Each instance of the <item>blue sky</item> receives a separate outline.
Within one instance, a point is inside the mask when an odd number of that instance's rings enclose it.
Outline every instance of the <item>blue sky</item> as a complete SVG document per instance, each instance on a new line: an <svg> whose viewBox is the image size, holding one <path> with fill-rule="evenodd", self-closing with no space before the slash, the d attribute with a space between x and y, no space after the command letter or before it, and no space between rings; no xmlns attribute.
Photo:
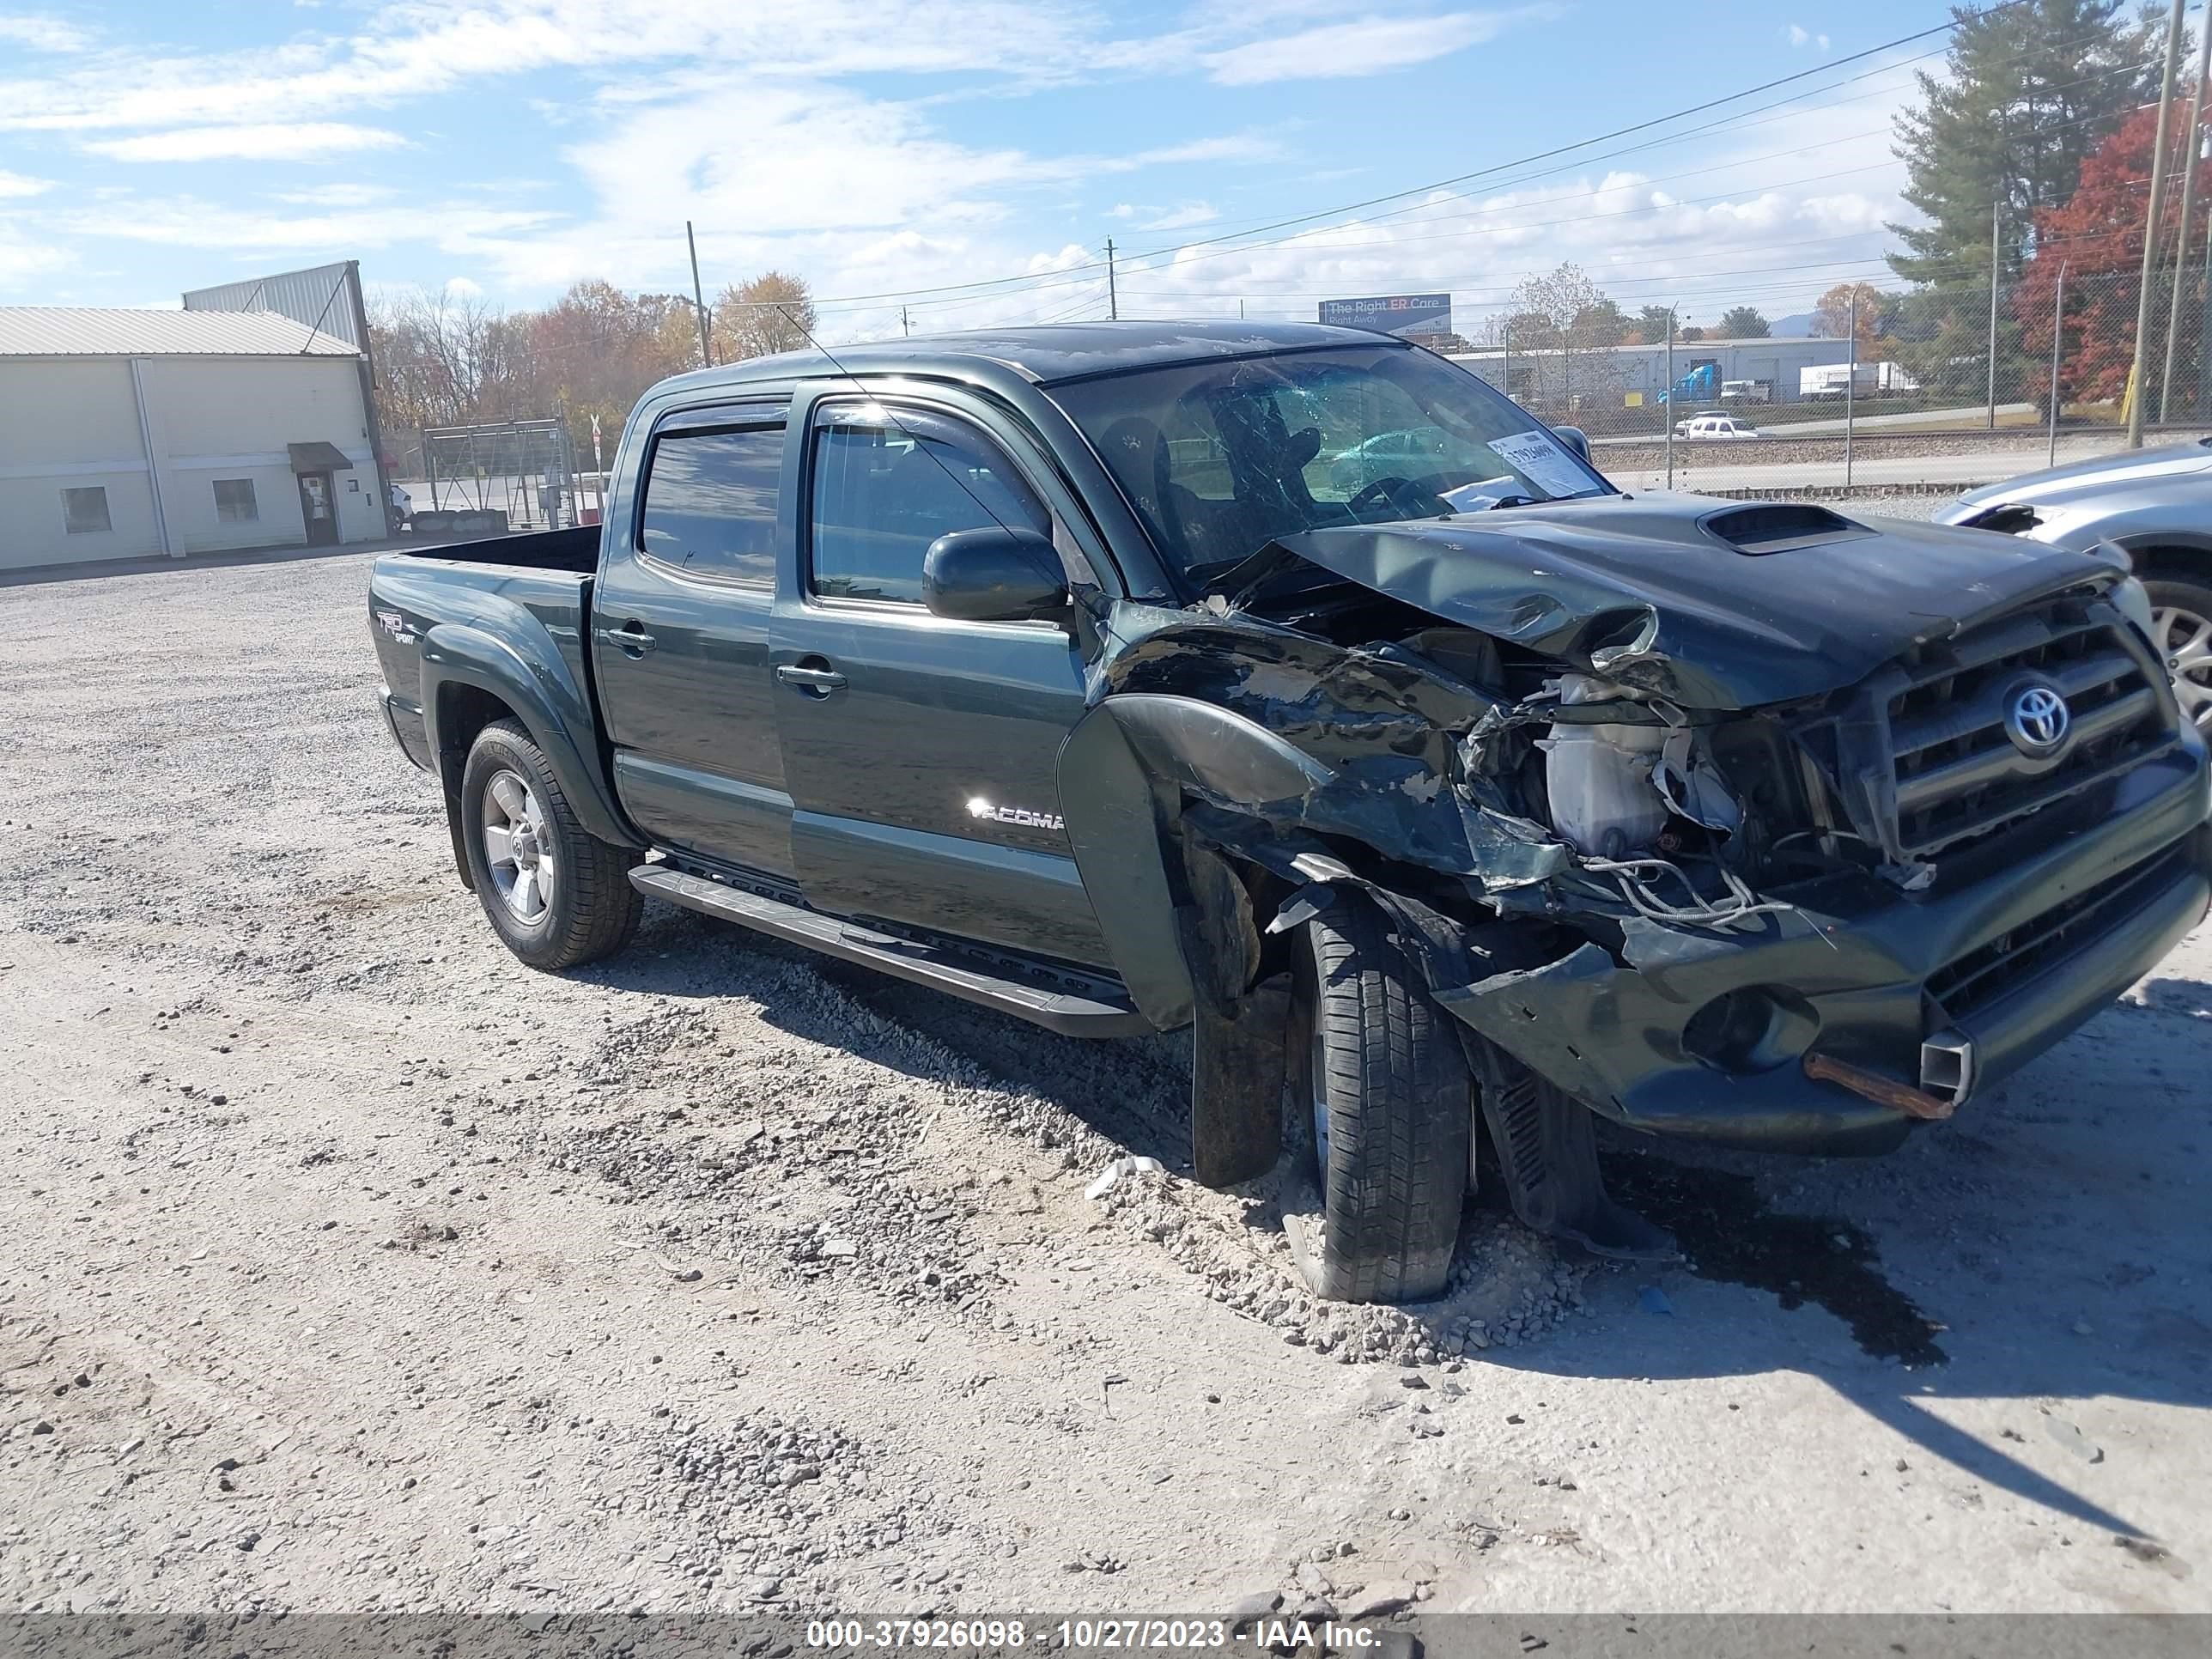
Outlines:
<svg viewBox="0 0 2212 1659"><path fill-rule="evenodd" d="M776 265L808 278L837 337L896 330L898 303L864 298L1025 273L1024 283L910 298L917 328L1104 314L1102 249L1117 243L1123 314L1313 316L1320 297L1450 289L1465 329L1529 271L1577 259L1628 306L1674 298L1698 321L1738 297L1780 315L1842 277L1879 276L1882 221L1904 215L1887 129L1917 68L1938 67L1941 36L1649 134L1255 237L1252 228L1474 172L1840 58L1948 17L1935 0L1862 0L1856 5L1571 0L1481 7L1435 1L1243 0L1230 5L1102 5L1075 0L423 0L175 5L99 0L27 11L0 0L0 304L174 304L179 290L339 258L359 258L371 287L454 287L501 307L541 303L580 276L661 290L688 288L683 221L696 220L708 289Z"/></svg>

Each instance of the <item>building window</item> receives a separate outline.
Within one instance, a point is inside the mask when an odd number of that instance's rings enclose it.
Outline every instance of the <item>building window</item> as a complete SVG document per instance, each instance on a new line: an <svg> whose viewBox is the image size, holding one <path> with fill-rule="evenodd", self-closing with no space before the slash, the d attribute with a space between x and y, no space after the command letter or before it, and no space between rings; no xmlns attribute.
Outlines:
<svg viewBox="0 0 2212 1659"><path fill-rule="evenodd" d="M214 480L213 489L219 522L258 522L258 515L253 480L246 478Z"/></svg>
<svg viewBox="0 0 2212 1659"><path fill-rule="evenodd" d="M103 486L63 489L62 493L65 513L66 532L71 534L109 532L112 528L106 489Z"/></svg>

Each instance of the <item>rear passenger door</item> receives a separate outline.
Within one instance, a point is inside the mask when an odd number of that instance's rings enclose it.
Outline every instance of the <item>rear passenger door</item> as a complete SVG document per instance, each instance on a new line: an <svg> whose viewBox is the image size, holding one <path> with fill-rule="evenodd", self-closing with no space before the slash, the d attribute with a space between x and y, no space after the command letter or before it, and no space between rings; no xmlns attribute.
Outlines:
<svg viewBox="0 0 2212 1659"><path fill-rule="evenodd" d="M1047 623L967 623L934 617L921 603L923 555L939 535L998 523L1050 535L1082 580L1094 580L1039 483L977 416L924 402L833 396L814 405L797 487L802 505L796 580L778 603L774 639L777 719L793 807L792 841L800 884L816 906L1083 963L1109 960L1062 830L1055 776L1059 747L1085 709L1084 659L1066 631Z"/></svg>
<svg viewBox="0 0 2212 1659"><path fill-rule="evenodd" d="M610 547L593 599L593 658L621 804L655 843L787 878L791 874L790 815L769 665L769 637L782 519L787 402L777 401L678 411L663 416L652 432L627 534Z"/></svg>

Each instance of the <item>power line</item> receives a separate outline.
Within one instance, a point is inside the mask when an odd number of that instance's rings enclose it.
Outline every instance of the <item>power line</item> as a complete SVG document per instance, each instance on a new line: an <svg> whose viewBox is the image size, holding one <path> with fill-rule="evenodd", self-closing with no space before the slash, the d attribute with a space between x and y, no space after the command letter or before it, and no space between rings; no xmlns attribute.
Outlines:
<svg viewBox="0 0 2212 1659"><path fill-rule="evenodd" d="M1836 69L1958 27L1962 19L1954 19L1794 74L1594 137L1425 185L1397 191L1352 204L1278 221L1261 228L1267 230L1284 228L1464 184L1502 171L1552 159L1723 106L1786 85L1832 72ZM1153 250L1138 258L1147 258L1231 240L1245 233L1231 233ZM2003 0L1977 15L1985 17L2023 3L2026 0Z"/></svg>
<svg viewBox="0 0 2212 1659"><path fill-rule="evenodd" d="M1957 28L1960 21L1955 18L1816 66L1588 138L1440 180L1233 232L1154 249L1135 258L1146 260L1334 217L1413 197L1424 196L1538 161L1550 160L1717 108L1783 87L1832 73L1838 69ZM1006 289L1018 291L1065 285L1059 282L1042 280L1103 270L1108 261L1101 259L1080 265L915 289L821 297L813 301L817 308L853 307L950 294L974 295L981 289ZM2002 0L1978 15L1986 16L2025 3L2027 0Z"/></svg>

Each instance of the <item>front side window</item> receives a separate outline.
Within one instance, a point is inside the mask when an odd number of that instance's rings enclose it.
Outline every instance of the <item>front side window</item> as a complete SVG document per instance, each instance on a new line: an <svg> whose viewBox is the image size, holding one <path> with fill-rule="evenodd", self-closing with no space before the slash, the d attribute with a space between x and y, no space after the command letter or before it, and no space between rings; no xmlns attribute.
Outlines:
<svg viewBox="0 0 2212 1659"><path fill-rule="evenodd" d="M106 532L112 529L106 492L104 486L64 489L62 492L65 518L65 534Z"/></svg>
<svg viewBox="0 0 2212 1659"><path fill-rule="evenodd" d="M258 520L258 507L253 480L242 479L218 479L212 482L218 522L247 522Z"/></svg>
<svg viewBox="0 0 2212 1659"><path fill-rule="evenodd" d="M1608 484L1537 421L1472 374L1423 352L1378 346L1288 353L1227 363L1206 362L1103 376L1057 387L1052 394L1091 442L1169 559L1200 584L1279 538L1313 529L1398 521L1610 492Z"/></svg>
<svg viewBox="0 0 2212 1659"><path fill-rule="evenodd" d="M640 551L685 574L744 586L773 590L777 515L785 429L780 426L665 432L654 439L641 517Z"/></svg>
<svg viewBox="0 0 2212 1659"><path fill-rule="evenodd" d="M1052 534L1051 517L995 445L963 422L918 410L890 411L876 403L854 403L825 410L813 436L811 532L811 589L823 598L921 604L924 557L932 542L950 532L1000 525Z"/></svg>

